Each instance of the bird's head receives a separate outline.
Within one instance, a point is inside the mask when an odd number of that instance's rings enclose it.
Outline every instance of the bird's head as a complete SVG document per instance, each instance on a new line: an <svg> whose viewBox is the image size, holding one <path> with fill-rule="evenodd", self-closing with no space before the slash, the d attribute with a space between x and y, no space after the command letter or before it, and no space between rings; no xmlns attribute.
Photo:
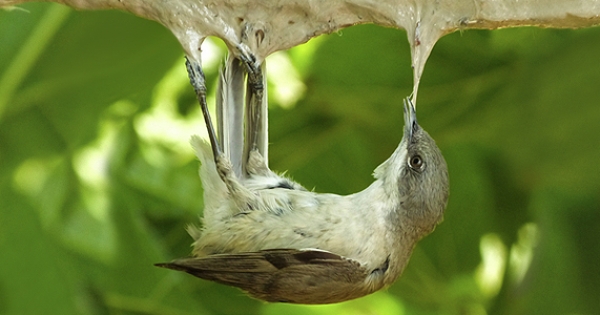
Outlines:
<svg viewBox="0 0 600 315"><path fill-rule="evenodd" d="M449 193L449 182L447 166L445 160L435 142L427 132L419 126L417 122L415 108L409 99L404 99L404 118L405 122L404 133L401 143L391 157L375 170L375 177L382 180L384 188L387 194L396 204L396 213L404 229L411 227L419 238L429 234L443 218L443 214L446 207Z"/></svg>

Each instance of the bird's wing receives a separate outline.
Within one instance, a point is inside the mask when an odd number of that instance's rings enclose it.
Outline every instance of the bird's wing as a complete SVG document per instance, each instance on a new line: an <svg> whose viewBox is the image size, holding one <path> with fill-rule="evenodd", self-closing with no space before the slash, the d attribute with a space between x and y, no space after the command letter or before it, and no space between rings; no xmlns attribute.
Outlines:
<svg viewBox="0 0 600 315"><path fill-rule="evenodd" d="M200 278L238 287L257 298L272 302L283 302L309 304L318 304L339 302L359 297L374 291L364 283L369 272L357 262L331 252L313 249L274 249L248 253L220 254L199 258L189 258L179 259L168 263L156 264L158 266L186 272Z"/></svg>

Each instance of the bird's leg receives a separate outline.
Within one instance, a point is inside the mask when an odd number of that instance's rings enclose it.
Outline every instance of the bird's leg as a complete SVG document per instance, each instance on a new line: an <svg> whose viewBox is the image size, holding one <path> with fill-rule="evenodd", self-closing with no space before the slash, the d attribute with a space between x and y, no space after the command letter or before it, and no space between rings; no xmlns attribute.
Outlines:
<svg viewBox="0 0 600 315"><path fill-rule="evenodd" d="M212 122L206 101L206 88L205 77L200 64L194 61L189 61L191 60L186 56L186 66L190 82L194 89L199 102L208 133L209 138L214 157L215 163L223 153L221 148L214 128Z"/></svg>
<svg viewBox="0 0 600 315"><path fill-rule="evenodd" d="M190 82L194 88L203 114L214 157L217 172L231 194L234 200L238 205L240 209L251 207L253 195L239 182L232 168L231 162L225 156L220 145L214 128L212 122L206 101L206 91L205 78L200 64L186 57L186 64Z"/></svg>
<svg viewBox="0 0 600 315"><path fill-rule="evenodd" d="M268 170L268 123L266 89L266 79L263 71L265 66L257 61L255 56L242 50L239 57L246 66L247 75L246 102L246 113L245 136L243 162L243 169L245 174L261 172ZM251 154L256 151L261 154L262 160L262 165L252 165L253 170L248 169L249 163L253 160L257 160L257 157L251 159Z"/></svg>

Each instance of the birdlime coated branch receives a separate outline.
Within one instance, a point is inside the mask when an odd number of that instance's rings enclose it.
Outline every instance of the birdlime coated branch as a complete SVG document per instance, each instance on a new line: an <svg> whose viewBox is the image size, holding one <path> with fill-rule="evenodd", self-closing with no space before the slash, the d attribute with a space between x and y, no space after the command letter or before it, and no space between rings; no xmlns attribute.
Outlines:
<svg viewBox="0 0 600 315"><path fill-rule="evenodd" d="M91 10L116 9L130 12L141 17L159 22L171 30L180 42L188 56L197 62L201 61L200 46L206 36L215 36L224 40L231 50L251 52L259 63L271 53L293 47L321 34L334 32L351 25L371 23L389 27L401 28L407 31L413 55L414 81L413 100L415 102L418 84L427 58L437 40L445 34L461 29L491 29L529 25L560 28L579 28L600 24L600 0L565 1L561 0L496 0L492 1L480 0L291 0L258 1L254 0L159 0L57 0L53 1L79 9ZM29 1L19 0L0 0L0 8ZM260 40L256 42L256 37L243 38L241 34L257 34Z"/></svg>

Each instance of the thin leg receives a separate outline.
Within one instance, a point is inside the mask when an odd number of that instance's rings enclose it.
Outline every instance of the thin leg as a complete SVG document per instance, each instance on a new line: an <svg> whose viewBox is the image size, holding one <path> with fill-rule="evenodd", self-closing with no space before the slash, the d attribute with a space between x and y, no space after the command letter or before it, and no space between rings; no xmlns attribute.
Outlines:
<svg viewBox="0 0 600 315"><path fill-rule="evenodd" d="M262 123L265 114L263 106L264 104L264 92L263 75L260 66L259 66L254 69L255 73L248 72L246 100L247 122L246 132L247 132L247 148L246 152L257 150L263 155L265 154L263 146L261 142L261 138L264 131L264 127Z"/></svg>
<svg viewBox="0 0 600 315"><path fill-rule="evenodd" d="M194 88L203 114L212 148L216 169L221 179L227 187L233 201L237 204L239 211L246 211L252 208L254 203L254 195L239 182L232 168L231 162L225 156L221 148L214 128L212 122L206 101L206 90L205 79L200 64L190 60L186 56L186 64L190 82Z"/></svg>
<svg viewBox="0 0 600 315"><path fill-rule="evenodd" d="M194 88L196 95L200 105L207 129L215 161L215 163L222 154L222 150L219 144L212 122L206 101L206 90L205 77L202 70L201 65L193 61L186 57L186 65L191 84Z"/></svg>
<svg viewBox="0 0 600 315"><path fill-rule="evenodd" d="M266 166L268 165L268 139L266 87L266 80L263 72L264 64L258 64L255 58L251 53L241 53L240 58L244 64L248 75L247 82L246 105L246 119L245 136L246 140L244 144L243 169L247 175L247 168L245 167L250 157L250 152L256 150L261 154Z"/></svg>

